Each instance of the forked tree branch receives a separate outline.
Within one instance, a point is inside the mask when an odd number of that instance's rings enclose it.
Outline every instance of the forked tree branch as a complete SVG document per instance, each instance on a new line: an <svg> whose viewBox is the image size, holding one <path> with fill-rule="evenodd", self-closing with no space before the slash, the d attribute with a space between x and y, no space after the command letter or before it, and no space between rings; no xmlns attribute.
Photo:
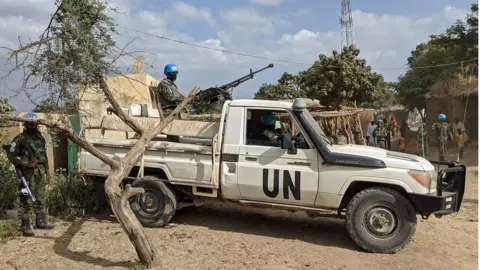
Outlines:
<svg viewBox="0 0 480 270"><path fill-rule="evenodd" d="M130 116L126 114L125 113L120 105L115 99L106 82L103 76L100 80L100 87L107 99L109 101L113 108L113 112L124 122L137 133L140 135L144 132L144 129Z"/></svg>
<svg viewBox="0 0 480 270"><path fill-rule="evenodd" d="M118 167L118 163L105 155L97 149L89 142L83 138L78 135L72 128L65 124L60 121L55 121L43 119L32 119L28 118L18 117L7 115L0 115L0 119L10 121L34 123L45 126L49 128L54 129L58 131L63 134L75 143L80 147L83 148L90 153L112 168Z"/></svg>

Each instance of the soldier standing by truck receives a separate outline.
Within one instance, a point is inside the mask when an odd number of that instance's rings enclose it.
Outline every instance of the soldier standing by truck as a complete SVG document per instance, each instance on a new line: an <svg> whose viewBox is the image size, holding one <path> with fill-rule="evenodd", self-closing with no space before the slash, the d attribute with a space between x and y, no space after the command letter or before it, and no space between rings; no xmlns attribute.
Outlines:
<svg viewBox="0 0 480 270"><path fill-rule="evenodd" d="M378 120L377 125L378 126L374 129L373 134L374 140L376 141L376 145L380 148L385 149L387 149L387 145L386 142L388 137L387 133L388 133L387 129L385 128L383 124L384 124L383 120Z"/></svg>
<svg viewBox="0 0 480 270"><path fill-rule="evenodd" d="M50 175L46 147L46 143L44 138L37 128L37 124L26 122L24 131L15 137L10 145L8 153L8 157L15 167L19 168L23 173L29 185L33 186L32 190L36 198L35 204L36 224L36 229L52 229L53 225L46 223L45 218L45 185L50 182ZM29 217L30 207L28 197L20 192L20 201L19 214L21 217L21 230L24 236L33 236L34 232L31 226ZM37 118L36 114L32 113L28 113L23 117L33 119ZM20 188L23 188L22 183Z"/></svg>
<svg viewBox="0 0 480 270"><path fill-rule="evenodd" d="M447 148L448 138L453 139L452 133L451 132L450 127L446 120L446 115L442 113L438 115L438 120L437 122L433 124L432 128L436 133L437 140L439 144L439 149L440 161L445 161L445 157Z"/></svg>

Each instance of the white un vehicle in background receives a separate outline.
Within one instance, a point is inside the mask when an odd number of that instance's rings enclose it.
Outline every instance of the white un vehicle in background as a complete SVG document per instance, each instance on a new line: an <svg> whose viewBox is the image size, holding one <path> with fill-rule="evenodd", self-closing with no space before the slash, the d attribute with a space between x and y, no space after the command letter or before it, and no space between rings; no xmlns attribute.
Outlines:
<svg viewBox="0 0 480 270"><path fill-rule="evenodd" d="M465 190L465 166L455 163L443 162L444 168L436 173L433 163L417 156L362 145L332 145L307 110L303 99L297 99L293 103L261 100L236 100L224 102L220 123L206 123L215 132L204 132L193 139L187 128L194 121L176 120L176 124L183 125L185 134L175 133L181 139L175 143L160 139L150 142L144 155L125 182L145 189L145 194L132 198L131 205L138 218L145 227L160 227L166 225L174 216L176 209L184 205L210 200L271 208L304 211L309 214L333 211L344 217L348 234L357 245L366 251L381 253L394 253L405 247L414 235L418 215L426 219L432 214L438 217L459 211ZM288 115L299 134L283 133L281 146L272 146L262 134L261 116L269 112ZM135 139L116 140L101 138L87 138L106 155L115 158L123 157L134 143ZM109 167L83 149L80 154L79 170L86 177L103 178L109 174Z"/></svg>

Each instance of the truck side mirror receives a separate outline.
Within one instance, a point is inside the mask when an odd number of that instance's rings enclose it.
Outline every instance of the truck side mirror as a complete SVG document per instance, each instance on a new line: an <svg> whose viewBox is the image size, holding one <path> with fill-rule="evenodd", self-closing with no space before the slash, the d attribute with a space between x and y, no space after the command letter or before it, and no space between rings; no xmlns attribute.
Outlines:
<svg viewBox="0 0 480 270"><path fill-rule="evenodd" d="M287 153L290 154L296 154L297 152L297 150L293 142L292 134L290 133L284 133L282 136L282 144L281 148L283 149L287 149L288 150Z"/></svg>

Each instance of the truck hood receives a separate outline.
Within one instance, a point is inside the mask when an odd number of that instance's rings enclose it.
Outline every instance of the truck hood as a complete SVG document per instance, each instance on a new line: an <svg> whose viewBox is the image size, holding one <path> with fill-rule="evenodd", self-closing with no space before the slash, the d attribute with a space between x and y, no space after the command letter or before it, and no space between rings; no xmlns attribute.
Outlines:
<svg viewBox="0 0 480 270"><path fill-rule="evenodd" d="M329 147L331 152L336 153L376 158L381 160L385 163L387 167L394 168L404 169L409 170L424 170L429 171L434 170L434 166L427 160L421 157L409 154L399 152L391 151L375 147L359 145L353 145L334 145Z"/></svg>

